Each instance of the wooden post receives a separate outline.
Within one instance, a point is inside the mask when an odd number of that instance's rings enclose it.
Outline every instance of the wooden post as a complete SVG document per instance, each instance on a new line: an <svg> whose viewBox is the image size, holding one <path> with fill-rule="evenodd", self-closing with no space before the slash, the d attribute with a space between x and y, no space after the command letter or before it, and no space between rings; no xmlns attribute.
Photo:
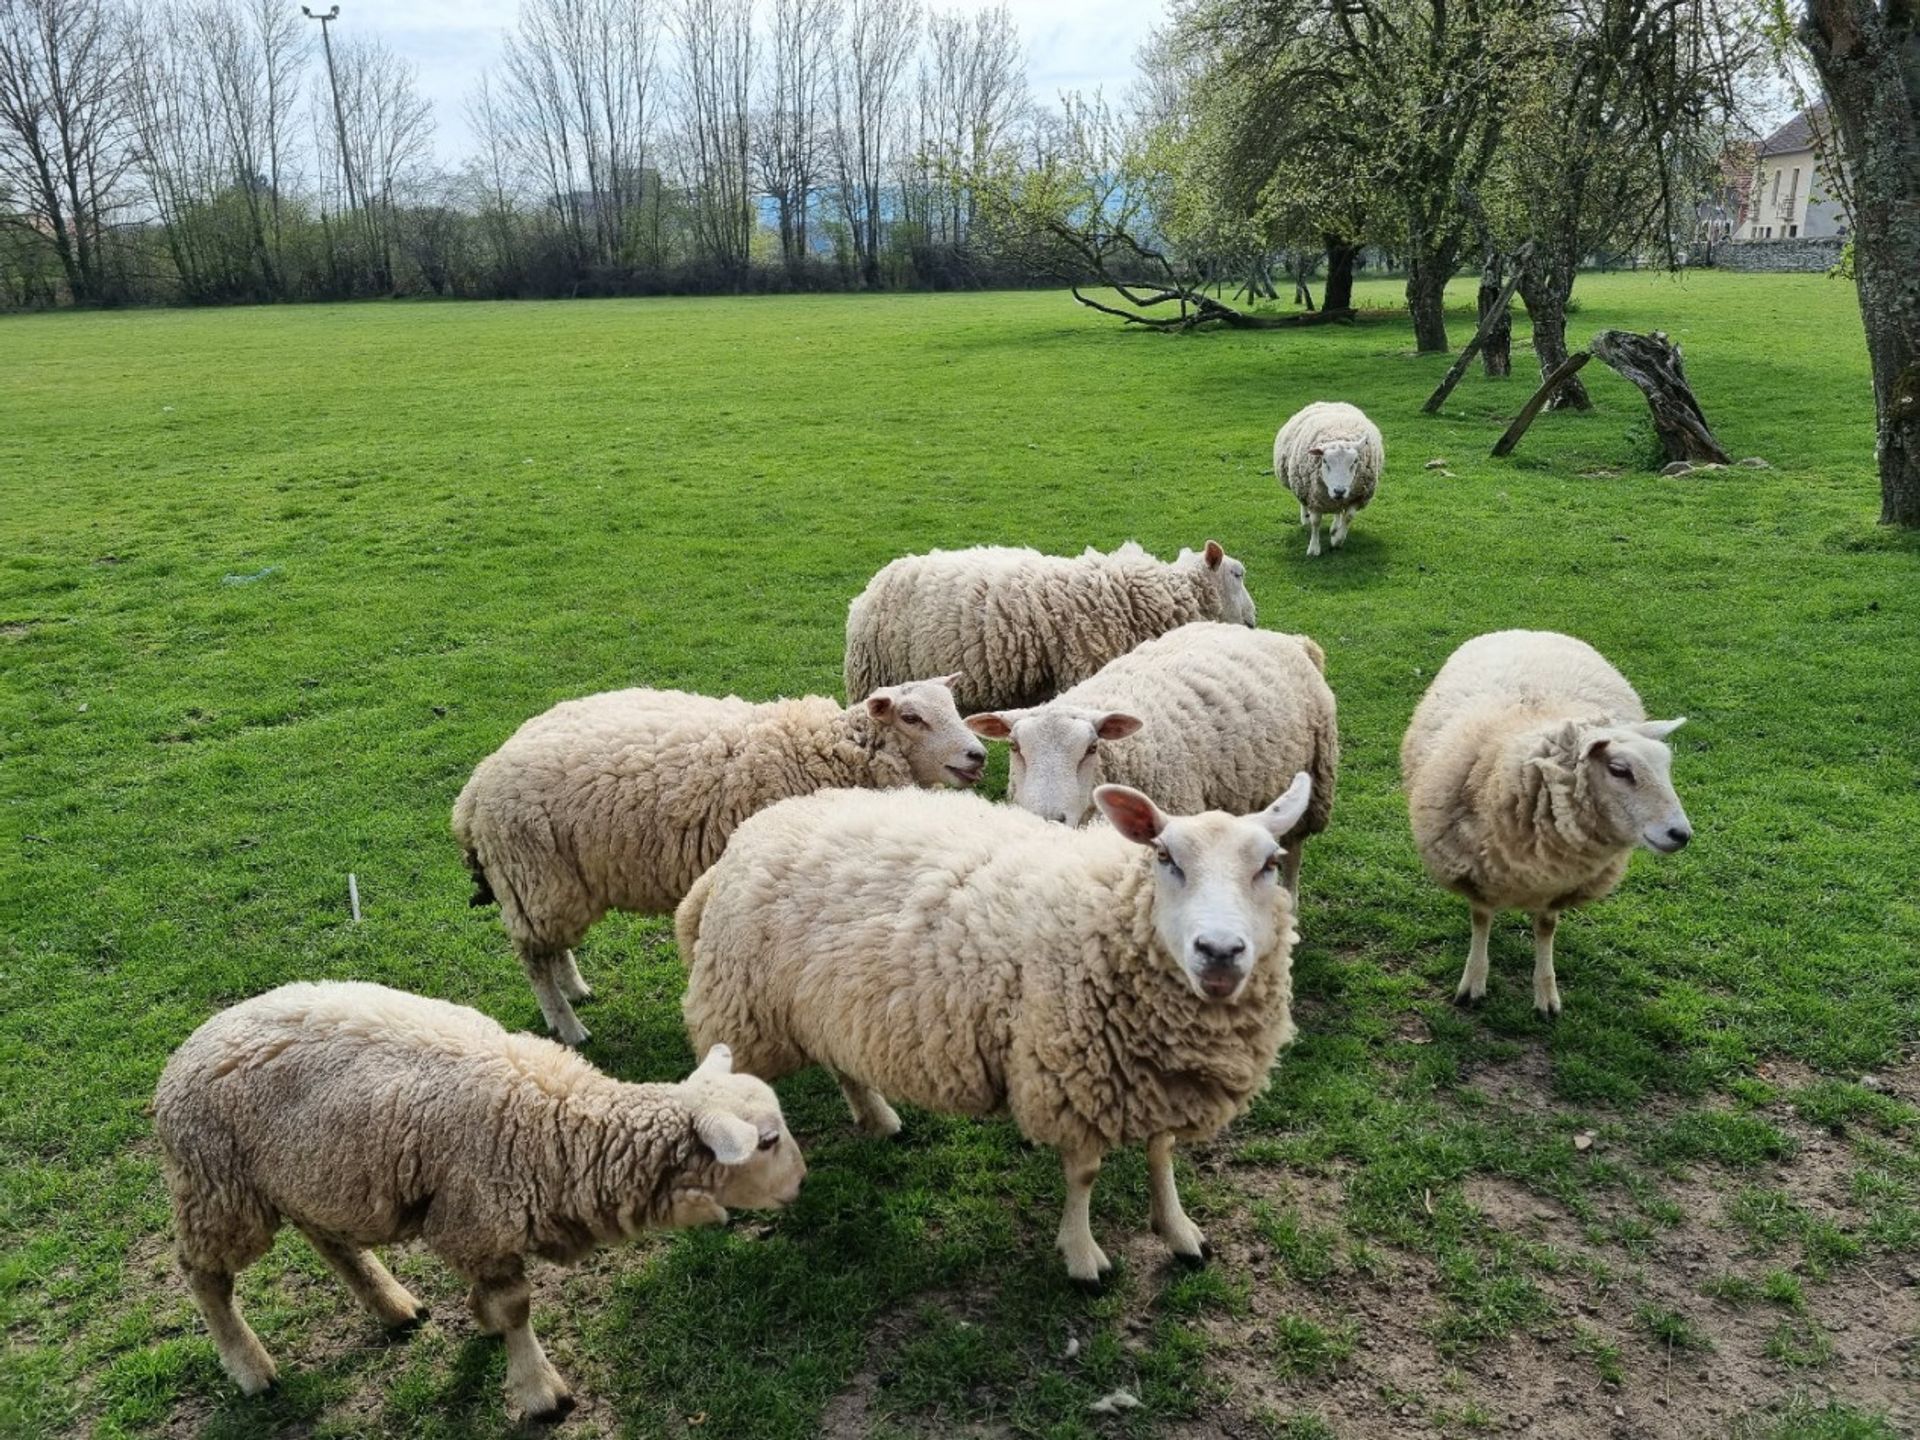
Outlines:
<svg viewBox="0 0 1920 1440"><path fill-rule="evenodd" d="M1507 311L1533 246L1529 240L1513 257L1513 273L1495 303L1482 318L1476 333L1451 366L1442 381L1423 406L1424 413L1436 413L1463 375L1489 335Z"/></svg>
<svg viewBox="0 0 1920 1440"><path fill-rule="evenodd" d="M1530 425L1558 387L1583 367L1593 357L1589 351L1580 351L1571 356L1551 373L1523 408L1514 421L1496 444L1491 453L1496 459L1511 453Z"/></svg>

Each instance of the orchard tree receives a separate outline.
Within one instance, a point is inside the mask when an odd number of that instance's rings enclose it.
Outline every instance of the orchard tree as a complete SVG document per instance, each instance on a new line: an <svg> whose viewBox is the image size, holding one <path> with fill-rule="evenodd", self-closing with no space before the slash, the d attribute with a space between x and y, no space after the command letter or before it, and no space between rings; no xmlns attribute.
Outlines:
<svg viewBox="0 0 1920 1440"><path fill-rule="evenodd" d="M1883 523L1920 527L1920 7L1912 0L1810 0L1798 32L1820 76L1841 136L1854 214L1853 263L1873 371Z"/></svg>

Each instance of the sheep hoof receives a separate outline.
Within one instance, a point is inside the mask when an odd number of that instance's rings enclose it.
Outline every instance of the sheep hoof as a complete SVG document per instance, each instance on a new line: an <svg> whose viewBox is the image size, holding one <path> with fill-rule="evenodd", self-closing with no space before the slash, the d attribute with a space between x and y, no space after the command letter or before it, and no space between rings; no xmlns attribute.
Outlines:
<svg viewBox="0 0 1920 1440"><path fill-rule="evenodd" d="M1106 1293L1108 1272L1104 1271L1092 1278L1070 1277L1073 1283L1082 1294L1091 1297L1097 1297Z"/></svg>
<svg viewBox="0 0 1920 1440"><path fill-rule="evenodd" d="M1181 1267L1190 1271L1197 1271L1205 1269L1212 1257L1212 1247L1207 1243L1203 1243L1201 1250L1197 1253L1176 1253L1174 1258Z"/></svg>
<svg viewBox="0 0 1920 1440"><path fill-rule="evenodd" d="M1484 992L1476 994L1466 989L1461 989L1456 991L1454 998L1455 1005L1462 1008L1471 1009L1478 1008L1484 1000Z"/></svg>
<svg viewBox="0 0 1920 1440"><path fill-rule="evenodd" d="M555 1424L563 1420L574 1410L577 1402L570 1393L561 1393L550 1408L527 1414L528 1423L538 1425L548 1425Z"/></svg>
<svg viewBox="0 0 1920 1440"><path fill-rule="evenodd" d="M390 1323L386 1327L390 1335L397 1336L409 1335L420 1328L430 1318L431 1312L425 1305L417 1307L412 1315L400 1318Z"/></svg>
<svg viewBox="0 0 1920 1440"><path fill-rule="evenodd" d="M1536 1017L1545 1023L1556 1023L1560 1014L1560 1008L1557 1004L1550 1007L1535 1006Z"/></svg>

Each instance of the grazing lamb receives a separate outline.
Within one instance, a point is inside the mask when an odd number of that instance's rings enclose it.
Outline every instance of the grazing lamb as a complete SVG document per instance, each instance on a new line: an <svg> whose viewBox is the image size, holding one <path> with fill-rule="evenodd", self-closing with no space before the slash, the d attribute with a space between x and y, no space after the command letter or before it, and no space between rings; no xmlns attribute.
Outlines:
<svg viewBox="0 0 1920 1440"><path fill-rule="evenodd" d="M565 702L530 721L476 769L454 806L452 826L478 884L474 905L497 903L549 1027L570 1045L589 1038L569 1003L591 994L570 952L608 910L669 913L746 817L777 800L826 788L975 784L983 772L987 750L961 722L949 676L877 689L849 708L822 696L757 703L658 690L628 689Z"/></svg>
<svg viewBox="0 0 1920 1440"><path fill-rule="evenodd" d="M1297 827L1284 838L1283 879L1296 902L1301 849L1306 838L1325 830L1334 796L1338 756L1335 697L1323 679L1324 653L1311 638L1198 621L1143 643L1049 702L1039 707L971 715L965 722L976 734L1011 743L1009 800L1036 814L1077 827L1090 815L1096 786L1111 781L1142 790L1176 813L1257 808L1301 770L1312 776L1312 801Z"/></svg>
<svg viewBox="0 0 1920 1440"><path fill-rule="evenodd" d="M901 1123L883 1095L966 1116L1009 1113L1025 1136L1062 1152L1068 1196L1058 1239L1071 1277L1093 1285L1110 1266L1088 1227L1089 1196L1107 1150L1146 1142L1154 1228L1178 1258L1200 1264L1211 1251L1180 1206L1171 1165L1175 1141L1211 1137L1262 1089L1278 1049L1292 1038L1290 957L1296 931L1277 838L1294 830L1312 797L1304 772L1269 808L1242 818L1218 812L1169 818L1138 790L1107 785L1094 798L1113 826L1071 830L977 796L835 792L784 802L750 819L677 911L675 928L691 973L683 1008L690 1036L728 1035L745 1065L773 1079L817 1062L834 1072L856 1120L870 1134L893 1135Z"/></svg>
<svg viewBox="0 0 1920 1440"><path fill-rule="evenodd" d="M1278 432L1274 446L1273 472L1300 502L1300 524L1310 527L1309 556L1319 556L1321 516L1336 514L1329 543L1337 548L1345 541L1353 514L1371 502L1385 466L1384 442L1378 429L1356 406L1339 402L1315 402L1296 412Z"/></svg>
<svg viewBox="0 0 1920 1440"><path fill-rule="evenodd" d="M849 607L845 667L848 694L858 693L914 675L950 669L965 672L955 696L964 710L1009 708L1040 703L1138 644L1192 620L1223 620L1253 627L1256 609L1245 587L1245 567L1210 539L1201 551L1182 550L1176 562L1161 562L1131 542L1106 555L1090 548L1077 558L1047 556L1033 550L987 547L903 557L882 568Z"/></svg>
<svg viewBox="0 0 1920 1440"><path fill-rule="evenodd" d="M1596 650L1578 639L1550 632L1507 631L1480 636L1463 644L1440 669L1415 712L1400 752L1413 830L1425 866L1436 881L1469 899L1472 917L1471 948L1455 999L1478 1002L1486 991L1489 929L1498 910L1523 909L1532 912L1535 942L1534 1008L1544 1019L1560 1014L1552 946L1560 911L1605 897L1616 887L1637 844L1667 855L1686 845L1694 832L1670 782L1671 753L1665 741L1685 720L1648 722L1636 691Z"/></svg>
<svg viewBox="0 0 1920 1440"><path fill-rule="evenodd" d="M153 1110L173 1207L178 1261L228 1374L250 1396L275 1384L277 1367L233 1303L234 1277L268 1250L282 1223L294 1223L359 1302L388 1327L409 1327L425 1313L369 1248L418 1238L471 1285L469 1305L481 1328L506 1338L508 1398L529 1418L558 1418L574 1403L529 1326L528 1256L570 1265L594 1249L653 1229L725 1222L729 1207L782 1207L796 1196L806 1168L771 1088L748 1074L734 1074L726 1046L716 1045L682 1084L633 1085L617 1082L553 1040L508 1032L472 1009L363 982L291 983L208 1019L173 1055L160 1078Z"/></svg>

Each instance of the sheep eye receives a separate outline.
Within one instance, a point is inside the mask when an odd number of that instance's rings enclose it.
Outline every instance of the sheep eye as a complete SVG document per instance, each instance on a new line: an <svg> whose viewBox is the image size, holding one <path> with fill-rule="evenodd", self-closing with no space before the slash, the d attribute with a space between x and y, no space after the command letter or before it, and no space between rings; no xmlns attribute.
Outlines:
<svg viewBox="0 0 1920 1440"><path fill-rule="evenodd" d="M757 1148L763 1152L771 1150L777 1147L780 1138L778 1133L761 1138Z"/></svg>
<svg viewBox="0 0 1920 1440"><path fill-rule="evenodd" d="M1022 752L1017 741L1009 741L1009 752L1011 756L1020 756Z"/></svg>
<svg viewBox="0 0 1920 1440"><path fill-rule="evenodd" d="M1280 867L1280 852L1275 852L1266 859L1259 871L1256 878L1277 874Z"/></svg>
<svg viewBox="0 0 1920 1440"><path fill-rule="evenodd" d="M926 722L916 712L901 711L902 719L906 724L916 726L924 726Z"/></svg>
<svg viewBox="0 0 1920 1440"><path fill-rule="evenodd" d="M1097 753L1098 747L1098 740L1088 745L1084 758L1091 758Z"/></svg>
<svg viewBox="0 0 1920 1440"><path fill-rule="evenodd" d="M1165 867L1174 878L1179 879L1183 878L1183 872L1168 850L1159 847L1156 852L1159 863Z"/></svg>
<svg viewBox="0 0 1920 1440"><path fill-rule="evenodd" d="M1631 784L1636 783L1632 768L1626 764L1610 762L1608 767L1610 774Z"/></svg>

